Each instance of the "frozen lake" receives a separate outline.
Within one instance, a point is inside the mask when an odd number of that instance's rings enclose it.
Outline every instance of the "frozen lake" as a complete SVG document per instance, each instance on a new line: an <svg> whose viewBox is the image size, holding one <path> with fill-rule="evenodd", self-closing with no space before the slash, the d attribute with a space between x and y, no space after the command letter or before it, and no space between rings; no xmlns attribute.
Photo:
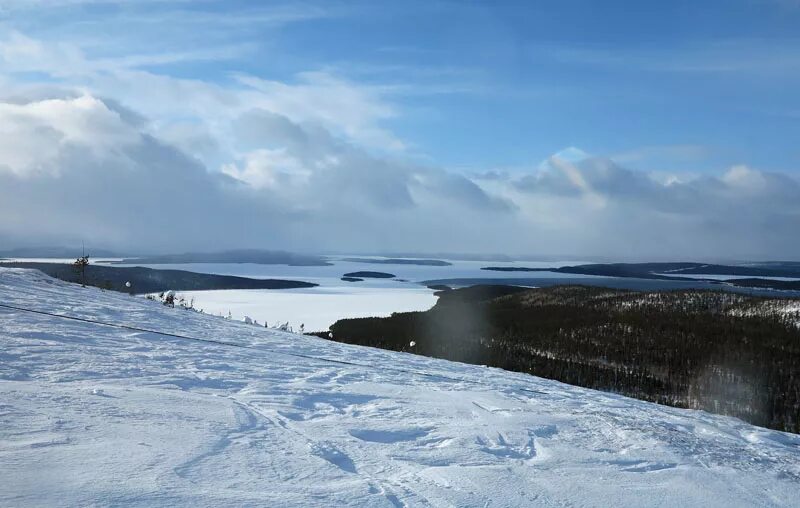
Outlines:
<svg viewBox="0 0 800 508"><path fill-rule="evenodd" d="M330 266L302 266L270 265L246 263L197 263L175 264L115 264L115 266L141 266L159 269L168 269L257 278L276 278L311 282L326 286L350 286L357 285L391 287L398 287L408 283L418 283L426 280L452 278L519 278L521 273L487 271L480 268L489 266L508 267L551 268L586 263L579 260L547 263L543 262L502 262L445 260L452 264L447 266L377 264L342 261L340 257L329 257ZM339 280L346 273L357 271L384 272L394 274L398 280L387 279L350 283ZM536 277L570 277L570 274L564 274L545 272L537 272ZM586 275L573 275L583 279Z"/></svg>
<svg viewBox="0 0 800 508"><path fill-rule="evenodd" d="M423 286L408 285L403 287L324 286L313 288L278 290L232 290L186 291L179 293L187 298L193 298L195 307L208 313L226 315L230 312L233 319L241 320L245 315L256 320L262 325L265 321L271 326L287 322L297 331L301 323L305 325L305 331L325 331L339 319L359 317L388 316L395 312L422 311L429 309L437 302L433 291Z"/></svg>
<svg viewBox="0 0 800 508"><path fill-rule="evenodd" d="M239 321L246 316L271 326L288 322L296 331L304 323L306 331L324 331L338 319L354 317L387 316L394 312L424 311L436 304L435 292L424 285L422 281L438 281L452 286L488 283L542 287L558 284L584 283L635 290L664 289L722 289L773 296L796 296L796 292L780 292L742 288L731 288L707 282L666 281L546 272L509 272L480 270L485 266L508 267L553 268L587 263L579 259L554 262L516 261L512 262L448 260L449 266L374 263L346 261L348 257L371 258L367 256L328 256L329 266L296 266L241 263L130 264L113 266L142 266L157 269L184 270L193 272L267 279L299 280L319 284L314 288L269 290L217 290L180 292L188 299L193 299L196 308L215 315L229 315ZM344 274L359 271L384 272L394 274L394 278L376 279L348 282L340 280ZM74 260L39 259L35 261L70 263ZM724 280L726 276L697 276L696 278L708 277ZM110 261L97 259L91 262L100 264Z"/></svg>
<svg viewBox="0 0 800 508"><path fill-rule="evenodd" d="M357 256L330 257L331 266L302 266L220 263L114 265L119 266L142 266L158 269L168 269L257 278L271 278L306 281L318 284L316 288L270 290L231 290L185 291L180 292L188 299L194 299L194 306L209 313L226 315L230 312L232 318L240 320L247 316L261 323L267 322L270 326L287 322L296 330L303 323L306 331L324 331L338 319L353 317L388 316L394 312L425 311L436 303L434 291L419 283L426 280L450 278L519 278L519 272L490 272L480 269L487 266L555 267L581 263L583 261L567 261L551 263L537 262L501 262L448 260L450 266L380 264L345 261L341 258ZM392 279L366 279L356 282L345 282L340 279L346 273L358 271L377 271L397 275ZM564 274L540 272L536 276L565 278ZM582 274L565 277L586 278Z"/></svg>

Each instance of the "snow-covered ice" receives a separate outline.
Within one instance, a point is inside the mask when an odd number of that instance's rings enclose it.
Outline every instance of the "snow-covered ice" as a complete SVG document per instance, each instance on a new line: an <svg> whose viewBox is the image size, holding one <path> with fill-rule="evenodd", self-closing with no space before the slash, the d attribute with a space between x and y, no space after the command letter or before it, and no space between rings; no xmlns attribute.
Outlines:
<svg viewBox="0 0 800 508"><path fill-rule="evenodd" d="M234 319L242 320L245 315L270 323L287 321L296 329L303 322L307 331L324 331L341 318L387 316L395 312L424 311L435 305L434 291L417 283L429 279L476 277L510 278L520 276L513 272L488 272L480 269L490 264L498 266L560 266L568 263L514 262L499 262L491 263L478 261L446 260L452 264L445 266L378 264L345 261L339 256L327 259L332 264L324 266L303 266L267 265L248 263L210 263L123 265L118 266L143 266L156 269L176 269L196 272L259 278L273 278L311 282L320 286L313 288L270 290L224 290L182 291L181 295L194 301L195 307L214 314L231 314ZM395 279L366 279L355 282L342 281L341 277L346 273L356 271L383 271L397 275ZM566 277L559 273L537 272L540 277ZM565 275L576 279L588 277L583 275ZM366 259L370 257L354 256Z"/></svg>
<svg viewBox="0 0 800 508"><path fill-rule="evenodd" d="M33 271L0 269L0 304L26 308L234 344L214 344L0 308L0 506L158 505L238 506L797 506L800 496L800 436L762 429L728 417L665 407L515 373L342 344L255 327L120 294L60 282Z"/></svg>
<svg viewBox="0 0 800 508"><path fill-rule="evenodd" d="M180 295L194 302L195 307L211 314L227 316L229 311L234 319L241 320L246 315L272 325L278 322L289 322L295 329L304 323L306 331L325 331L338 320L344 318L388 316L395 312L424 311L432 307L437 299L432 290L418 285L408 285L394 288L354 286L350 287L334 286L278 290L227 290L181 291Z"/></svg>

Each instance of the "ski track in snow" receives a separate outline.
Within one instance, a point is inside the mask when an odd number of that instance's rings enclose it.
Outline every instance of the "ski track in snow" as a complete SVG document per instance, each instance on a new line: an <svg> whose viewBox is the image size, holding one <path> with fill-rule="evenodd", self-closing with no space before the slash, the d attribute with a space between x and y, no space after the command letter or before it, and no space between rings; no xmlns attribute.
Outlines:
<svg viewBox="0 0 800 508"><path fill-rule="evenodd" d="M517 373L347 345L245 325L120 294L63 283L33 271L0 269L0 303L248 346L238 348L102 326L0 308L0 506L151 505L231 506L620 506L797 506L800 499L800 436L755 427L732 418L660 406ZM372 367L343 365L277 354L287 352L365 364ZM440 374L455 380L405 373L381 367Z"/></svg>

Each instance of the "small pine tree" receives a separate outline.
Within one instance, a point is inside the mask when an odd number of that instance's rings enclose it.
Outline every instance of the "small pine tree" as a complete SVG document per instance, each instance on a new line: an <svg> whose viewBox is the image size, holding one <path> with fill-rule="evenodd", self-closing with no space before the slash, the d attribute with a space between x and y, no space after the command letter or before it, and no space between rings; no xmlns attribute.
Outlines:
<svg viewBox="0 0 800 508"><path fill-rule="evenodd" d="M73 264L74 268L80 276L80 281L82 286L85 287L85 272L86 268L89 264L89 255L84 255L77 258Z"/></svg>

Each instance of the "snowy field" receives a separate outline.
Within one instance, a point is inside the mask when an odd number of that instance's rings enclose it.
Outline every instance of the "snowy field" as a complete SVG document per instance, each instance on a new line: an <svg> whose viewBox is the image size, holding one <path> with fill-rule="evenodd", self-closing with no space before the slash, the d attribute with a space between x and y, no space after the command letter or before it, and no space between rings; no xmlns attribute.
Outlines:
<svg viewBox="0 0 800 508"><path fill-rule="evenodd" d="M341 344L250 326L115 293L67 284L32 271L0 269L0 304L173 333L226 344L205 342L0 308L0 506L386 506L797 506L800 499L800 436L758 428L730 418L661 406L514 373Z"/></svg>

